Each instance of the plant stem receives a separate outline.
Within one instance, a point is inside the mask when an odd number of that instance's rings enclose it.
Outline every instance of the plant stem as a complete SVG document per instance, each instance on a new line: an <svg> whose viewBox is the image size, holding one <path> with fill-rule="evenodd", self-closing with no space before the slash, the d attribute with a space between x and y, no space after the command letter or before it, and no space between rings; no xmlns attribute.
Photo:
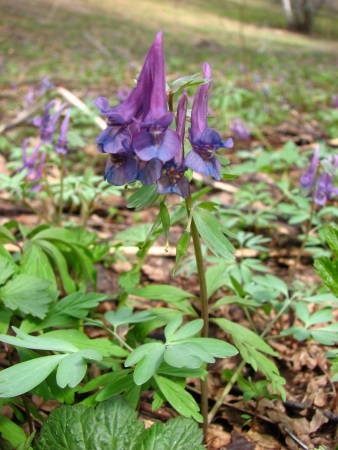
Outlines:
<svg viewBox="0 0 338 450"><path fill-rule="evenodd" d="M63 205L63 201L64 181L64 155L62 154L60 154L60 192L59 196L58 215L58 224L61 225L62 219Z"/></svg>
<svg viewBox="0 0 338 450"><path fill-rule="evenodd" d="M305 246L308 240L310 234L313 216L315 211L315 206L314 202L312 202L311 207L310 216L306 224L305 236L304 237L303 241L296 258L294 265L293 265L288 277L287 282L288 286L292 282L302 256L304 252Z"/></svg>
<svg viewBox="0 0 338 450"><path fill-rule="evenodd" d="M199 234L193 218L191 220L191 232L193 241L195 257L197 268L199 284L201 305L201 317L203 320L203 326L201 334L202 337L208 337L209 333L209 325L208 302L207 290L203 258ZM208 422L208 384L207 375L205 380L201 380L201 411L203 418L203 430L205 441L207 440ZM190 195L186 200L186 205L188 216L190 216L192 207L192 200Z"/></svg>
<svg viewBox="0 0 338 450"><path fill-rule="evenodd" d="M242 361L239 365L229 381L218 399L210 411L208 415L208 422L210 423L223 403L226 397L236 382L244 367L246 363L243 359Z"/></svg>

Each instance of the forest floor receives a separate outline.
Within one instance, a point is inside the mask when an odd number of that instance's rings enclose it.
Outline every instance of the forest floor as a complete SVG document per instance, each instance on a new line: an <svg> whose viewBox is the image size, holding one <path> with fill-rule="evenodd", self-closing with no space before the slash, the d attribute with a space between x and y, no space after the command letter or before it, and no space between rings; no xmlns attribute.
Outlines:
<svg viewBox="0 0 338 450"><path fill-rule="evenodd" d="M33 133L29 120L34 112L29 113L24 101L30 89L38 86L42 77L47 77L57 87L64 87L87 105L94 116L92 99L103 94L114 103L119 87L129 89L158 28L164 31L169 80L200 71L203 60L208 60L214 69L213 99L211 103L215 126L228 136L232 119L243 117L251 130L249 139L235 139L235 147L225 154L239 178L223 183L194 179L195 191L205 183L211 189L202 199L215 201L225 209L237 206L242 214L256 217L252 223L235 224L240 231L268 239L263 248L236 247L237 262L257 258L269 272L308 296L323 293L322 281L313 266L313 254L309 248L298 259L306 224L290 221L278 211L272 224L258 222L258 217L270 212L281 194L275 184L286 177L295 187L306 169L307 162L303 166L290 156L274 160L270 168L254 166L254 159L272 154L281 155L286 145L291 145L306 162L318 142L324 147L326 154L334 154L338 147L338 109L332 108L332 100L338 93L338 41L337 30L329 14L320 16L314 34L309 37L285 30L276 2L252 1L245 10L241 2L233 0L228 10L222 9L223 1L186 1L124 0L93 2L89 0L66 1L29 0L24 3L0 0L0 47L3 51L0 62L0 126L5 125L0 140L0 174L9 174L26 132ZM275 362L286 381L286 400L260 397L245 402L239 385L233 387L209 428L207 449L245 450L338 448L338 398L335 384L331 382L330 363L325 355L332 348L311 340L298 341L290 335L268 342L279 355ZM164 251L165 243L160 237L150 250L141 268L141 282L143 286L151 284L171 284L198 295L198 277L189 265L172 278L171 273L175 263L175 246L184 228L176 224L171 230L168 252ZM103 239L114 241L116 234L136 225L151 222L157 214L153 207L136 213L126 208L128 194L101 199L88 219L87 227ZM78 152L70 156L68 167L80 173L90 164L97 174L102 174L105 158L96 151L95 137L99 131L94 122L79 115L76 129L86 143ZM125 246L125 260L113 258L97 266L97 291L113 296L119 291L118 277L136 262L136 245ZM12 202L6 192L0 192L0 225L14 219L31 229L42 220L24 205ZM209 407L213 406L224 386L223 370L235 370L240 362L240 357L218 361L210 367L209 388ZM167 420L176 414L170 407L164 406L154 413L148 393L143 393L139 415L148 423ZM250 327L242 308L235 304L219 307L213 314ZM286 313L272 331L276 334L299 321ZM56 406L57 402L43 402L41 398L32 398L44 417ZM242 186L257 188L257 201L246 204ZM263 378L248 365L243 374L255 383ZM114 301L101 302L98 312L103 313L116 307ZM199 384L191 379L187 388L199 400ZM79 211L66 211L68 222L80 222ZM229 337L212 325L209 335L222 339ZM153 308L153 301L135 301L139 309ZM230 291L224 287L210 301L215 302ZM319 305L313 303L309 307L313 313ZM270 200L260 196L260 187ZM258 318L256 328L263 327ZM338 320L336 308L333 322Z"/></svg>

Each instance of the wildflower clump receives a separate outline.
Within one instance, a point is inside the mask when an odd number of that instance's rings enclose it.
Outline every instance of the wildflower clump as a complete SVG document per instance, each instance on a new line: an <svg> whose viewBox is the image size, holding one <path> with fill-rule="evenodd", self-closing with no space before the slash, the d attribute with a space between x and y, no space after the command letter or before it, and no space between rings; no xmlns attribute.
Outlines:
<svg viewBox="0 0 338 450"><path fill-rule="evenodd" d="M338 195L338 187L334 187L334 181L338 166L338 155L329 155L327 159L323 161L320 161L320 147L317 145L310 163L307 170L301 178L300 183L303 188L312 193L314 202L319 206L323 206L334 196Z"/></svg>

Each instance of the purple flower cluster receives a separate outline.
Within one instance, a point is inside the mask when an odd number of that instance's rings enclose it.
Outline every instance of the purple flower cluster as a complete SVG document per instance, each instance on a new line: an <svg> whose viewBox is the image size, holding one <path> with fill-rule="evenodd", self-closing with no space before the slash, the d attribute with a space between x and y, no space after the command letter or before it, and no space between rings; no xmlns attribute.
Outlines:
<svg viewBox="0 0 338 450"><path fill-rule="evenodd" d="M338 165L338 155L329 156L325 164L325 168L319 174L320 162L319 155L320 149L318 144L314 151L313 157L306 172L301 178L300 183L303 188L313 193L313 198L315 203L320 206L324 206L333 196L338 195L338 188L334 186L334 180Z"/></svg>
<svg viewBox="0 0 338 450"><path fill-rule="evenodd" d="M27 180L31 182L35 182L41 179L44 164L46 157L46 153L40 148L45 144L52 144L59 120L67 104L63 103L58 109L55 109L56 102L52 100L46 106L42 117L38 116L33 119L33 124L39 128L40 138L31 155L28 155L27 149L28 145L28 141L26 139L23 143L23 163L19 170L20 171L27 169ZM54 150L58 153L65 155L68 150L68 143L67 136L70 118L70 109L68 108L65 112L64 117L61 123L58 138L54 145ZM33 189L38 190L41 185L35 185ZM54 107L54 113L51 112Z"/></svg>
<svg viewBox="0 0 338 450"><path fill-rule="evenodd" d="M246 140L250 139L250 132L245 123L241 118L234 118L231 123L230 128L230 130L234 137L240 140Z"/></svg>
<svg viewBox="0 0 338 450"><path fill-rule="evenodd" d="M184 91L178 104L176 118L176 131L169 128L174 120L174 114L168 110L165 73L165 62L162 43L162 33L159 31L147 55L136 86L122 103L112 108L105 97L99 97L93 103L106 118L107 127L96 139L99 152L109 154L105 170L105 178L111 185L121 185L138 180L144 185L157 184L157 189L159 194L176 193L185 199L189 194L189 181L184 175L188 168L203 174L209 174L220 180L220 164L215 154L217 149L233 147L232 138L223 142L219 134L208 127L207 120L209 81L199 87L193 102L191 117L191 125L188 138L193 149L184 157L184 141L187 110L187 95ZM203 77L209 80L211 76L210 66L204 63Z"/></svg>

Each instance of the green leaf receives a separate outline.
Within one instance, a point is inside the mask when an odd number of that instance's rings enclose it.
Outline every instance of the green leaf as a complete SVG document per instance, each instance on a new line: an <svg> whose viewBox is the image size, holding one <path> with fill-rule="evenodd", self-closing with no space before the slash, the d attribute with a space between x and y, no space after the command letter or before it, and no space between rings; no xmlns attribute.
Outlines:
<svg viewBox="0 0 338 450"><path fill-rule="evenodd" d="M218 319L213 319L213 323L214 322L227 333L231 334L231 335L237 348L238 347L237 343L243 344L247 346L253 347L260 351L268 354L274 356L278 356L278 354L259 336L250 330L245 327L233 322L223 318Z"/></svg>
<svg viewBox="0 0 338 450"><path fill-rule="evenodd" d="M163 360L163 354L165 350L164 344L159 342L153 343L148 343L141 346L134 350L128 357L124 363L125 367L129 367L136 364L134 372L134 380L136 385L141 385L148 381L156 372L157 368L159 367Z"/></svg>
<svg viewBox="0 0 338 450"><path fill-rule="evenodd" d="M123 243L123 245L136 245L143 244L147 237L152 227L150 223L146 223L132 227L129 227L123 231L120 232L115 235L114 238L116 240Z"/></svg>
<svg viewBox="0 0 338 450"><path fill-rule="evenodd" d="M178 265L187 253L189 246L191 234L189 231L185 231L181 236L177 244L176 249L176 258L175 265L172 271L172 275L174 275Z"/></svg>
<svg viewBox="0 0 338 450"><path fill-rule="evenodd" d="M323 308L319 310L314 312L305 323L307 327L321 323L330 322L334 320L334 317L332 312L332 308L328 307L327 308Z"/></svg>
<svg viewBox="0 0 338 450"><path fill-rule="evenodd" d="M8 440L13 447L16 448L21 444L26 441L27 437L24 431L18 425L13 422L8 418L6 416L0 415L0 433L3 439Z"/></svg>
<svg viewBox="0 0 338 450"><path fill-rule="evenodd" d="M130 376L132 369L120 369L113 372L106 373L94 378L88 382L82 387L79 388L79 393L85 393L96 389L105 385L114 385L119 382L119 380L123 379Z"/></svg>
<svg viewBox="0 0 338 450"><path fill-rule="evenodd" d="M170 377L175 377L175 378L179 377L186 378L200 378L205 379L206 375L207 375L207 371L204 366L197 368L192 369L190 368L179 368L168 365L164 360L161 365L157 371L158 374L161 374L166 375Z"/></svg>
<svg viewBox="0 0 338 450"><path fill-rule="evenodd" d="M176 411L186 417L191 417L198 422L203 422L203 418L199 412L199 406L191 395L184 389L180 385L169 379L158 375L154 375L155 380L160 390L166 399Z"/></svg>
<svg viewBox="0 0 338 450"><path fill-rule="evenodd" d="M1 371L0 374L0 397L15 397L24 394L37 386L48 377L48 376L55 368L67 355L52 355L31 360L21 363L15 365Z"/></svg>
<svg viewBox="0 0 338 450"><path fill-rule="evenodd" d="M224 286L227 280L228 280L228 276L225 269L224 264L219 264L211 267L207 269L206 273L207 293L208 298L209 298L219 289Z"/></svg>
<svg viewBox="0 0 338 450"><path fill-rule="evenodd" d="M220 319L212 319L217 324L227 333L231 334L235 345L238 349L243 359L252 366L255 370L259 370L271 381L272 389L279 392L284 399L285 397L285 392L282 386L285 384L285 379L279 375L278 367L268 358L262 353L266 353L272 356L279 356L262 338L246 328L238 324L232 322L222 318Z"/></svg>
<svg viewBox="0 0 338 450"><path fill-rule="evenodd" d="M0 285L1 285L5 284L7 280L17 273L18 269L18 268L14 262L2 256L0 256Z"/></svg>
<svg viewBox="0 0 338 450"><path fill-rule="evenodd" d="M177 331L172 335L171 340L166 342L168 343L174 341L180 340L181 339L185 339L194 336L198 333L200 332L203 327L203 320L201 319L197 319L192 321L191 321L184 325ZM175 320L177 319L172 319Z"/></svg>
<svg viewBox="0 0 338 450"><path fill-rule="evenodd" d="M37 336L32 336L25 333L15 327L12 327L15 332L17 333L17 337L12 336L8 335L0 335L0 341L1 341L14 346L25 348L41 350L47 350L61 352L74 352L79 349L71 343L64 339L54 338L56 337L50 338L46 335L48 334Z"/></svg>
<svg viewBox="0 0 338 450"><path fill-rule="evenodd" d="M234 254L235 250L233 246L225 236L224 233L224 227L216 218L212 213L202 208L193 208L193 219L200 235L205 244L214 255L222 257L228 260L234 260Z"/></svg>
<svg viewBox="0 0 338 450"><path fill-rule="evenodd" d="M321 277L324 283L331 291L338 298L338 266L337 262L333 262L327 257L322 257L320 258L316 258L314 262L314 266L317 272Z"/></svg>
<svg viewBox="0 0 338 450"><path fill-rule="evenodd" d="M139 386L135 385L132 374L128 373L130 372L125 370L123 372L119 371L119 377L113 382L108 383L101 389L99 391L95 396L95 400L101 402L113 397L117 395L122 395L123 393L131 391L135 387L139 388Z"/></svg>
<svg viewBox="0 0 338 450"><path fill-rule="evenodd" d="M128 201L127 208L133 208L137 211L141 210L148 206L149 206L155 202L159 196L157 192L157 187L155 183L149 186L143 186L134 193L131 196Z"/></svg>
<svg viewBox="0 0 338 450"><path fill-rule="evenodd" d="M96 408L88 408L83 405L67 406L62 406L56 409L49 415L42 428L40 436L35 446L35 450L44 450L48 449L59 450L139 450L141 447L142 434L144 430L144 425L141 421L137 421L137 414L133 408L123 399L119 398L114 398L98 404Z"/></svg>
<svg viewBox="0 0 338 450"><path fill-rule="evenodd" d="M170 342L173 338L174 335L176 331L182 323L183 322L183 318L182 315L178 315L180 316L175 317L168 322L164 330L164 334L166 339L166 342Z"/></svg>
<svg viewBox="0 0 338 450"><path fill-rule="evenodd" d="M58 314L64 314L69 315L76 318L81 319L85 318L90 310L95 308L103 301L107 298L107 294L89 293L75 292L60 300L56 305L52 307L48 315L51 316Z"/></svg>
<svg viewBox="0 0 338 450"><path fill-rule="evenodd" d="M174 418L168 420L165 425L161 423L156 423L146 430L144 439L140 450L166 450L170 449L181 450L204 450L205 448L202 443L203 439L202 431L194 421L190 419L180 418Z"/></svg>
<svg viewBox="0 0 338 450"><path fill-rule="evenodd" d="M324 237L328 244L335 257L338 257L338 230L335 226L330 226L326 228L324 233Z"/></svg>
<svg viewBox="0 0 338 450"><path fill-rule="evenodd" d="M326 327L310 330L313 339L321 344L330 346L338 343L338 323L333 323L326 326Z"/></svg>
<svg viewBox="0 0 338 450"><path fill-rule="evenodd" d="M166 243L166 251L168 251L169 245L169 240L170 220L170 216L168 210L166 206L162 201L160 204L160 216L163 229Z"/></svg>
<svg viewBox="0 0 338 450"><path fill-rule="evenodd" d="M0 334L6 334L9 328L10 324L10 320L12 316L12 311L10 310L0 308Z"/></svg>
<svg viewBox="0 0 338 450"><path fill-rule="evenodd" d="M126 290L132 288L133 288L140 283L140 274L139 270L132 269L132 270L125 272L121 273L118 278L118 284L122 289Z"/></svg>
<svg viewBox="0 0 338 450"><path fill-rule="evenodd" d="M50 284L50 282L36 277L22 274L9 281L6 285L0 288L0 299L2 300L6 307L12 310L18 310L24 314L30 314L41 319L44 319L48 311L49 305L53 300L53 298L48 291Z"/></svg>
<svg viewBox="0 0 338 450"><path fill-rule="evenodd" d="M45 333L39 337L40 342L45 340L47 341L58 340L69 343L67 344L73 346L77 350L82 350L93 349L99 351L104 357L115 356L121 357L127 355L127 351L105 338L100 338L90 339L85 333L78 330L66 329L68 330L57 330Z"/></svg>
<svg viewBox="0 0 338 450"><path fill-rule="evenodd" d="M210 353L205 351L202 347L197 345L192 342L187 342L183 343L179 343L167 346L164 355L164 359L166 363L173 367L180 368L184 368L197 369L201 367L204 362L209 363L214 363L215 360Z"/></svg>
<svg viewBox="0 0 338 450"><path fill-rule="evenodd" d="M148 299L159 300L165 301L169 303L175 303L194 296L192 294L174 286L166 285L157 285L153 284L143 288L133 289L128 290L128 293L136 296Z"/></svg>
<svg viewBox="0 0 338 450"><path fill-rule="evenodd" d="M96 350L90 349L86 349L88 350L83 350L67 355L60 363L57 370L56 379L57 383L61 388L65 388L67 385L71 388L73 388L81 382L85 375L87 368L87 360L99 361L102 360L102 354Z"/></svg>
<svg viewBox="0 0 338 450"><path fill-rule="evenodd" d="M199 77L200 73L197 73L192 75L178 78L174 81L173 82L170 87L170 92L175 93L181 89L182 89L189 86L195 86L209 82L206 79Z"/></svg>
<svg viewBox="0 0 338 450"><path fill-rule="evenodd" d="M277 291L281 293L282 293L287 299L289 295L288 292L288 287L284 281L279 278L269 274L268 275L262 276L256 276L252 278L252 280L261 286L267 287Z"/></svg>
<svg viewBox="0 0 338 450"><path fill-rule="evenodd" d="M110 311L105 314L105 319L115 328L121 325L136 323L140 323L145 322L151 320L155 317L152 313L151 310L147 310L136 313L133 313L132 309L128 307L123 307L115 311Z"/></svg>
<svg viewBox="0 0 338 450"><path fill-rule="evenodd" d="M20 263L20 272L29 275L35 276L42 279L47 280L51 282L51 289L57 290L57 284L55 275L53 269L47 256L43 249L37 244L33 242L28 242L24 247L24 251Z"/></svg>
<svg viewBox="0 0 338 450"><path fill-rule="evenodd" d="M234 346L229 343L222 341L218 339L201 337L202 338L194 338L194 342L201 346L204 350L208 352L215 357L220 358L224 358L233 356L238 354L238 350Z"/></svg>
<svg viewBox="0 0 338 450"><path fill-rule="evenodd" d="M13 235L9 230L9 229L4 226L0 226L0 244L6 243L9 242L15 243L16 241L15 237Z"/></svg>

